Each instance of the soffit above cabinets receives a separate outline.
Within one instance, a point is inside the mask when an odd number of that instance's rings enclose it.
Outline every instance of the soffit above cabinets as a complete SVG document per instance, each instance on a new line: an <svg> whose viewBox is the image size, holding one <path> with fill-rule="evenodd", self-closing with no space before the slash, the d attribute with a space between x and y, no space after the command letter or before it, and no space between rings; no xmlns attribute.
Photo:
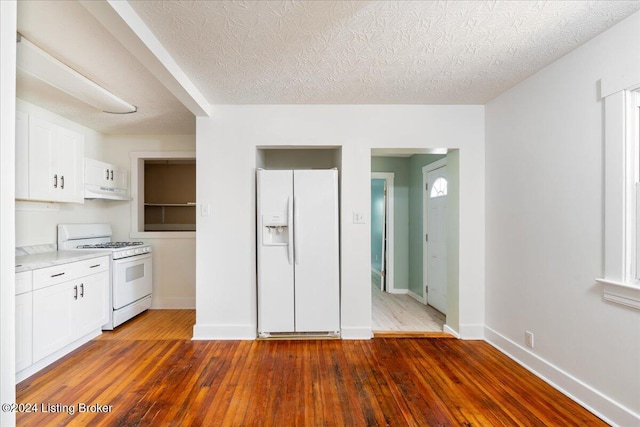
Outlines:
<svg viewBox="0 0 640 427"><path fill-rule="evenodd" d="M205 96L211 104L483 104L639 9L640 1L238 1L167 1L131 0L130 4Z"/></svg>
<svg viewBox="0 0 640 427"><path fill-rule="evenodd" d="M74 1L18 1L18 31L30 41L59 60L128 102L139 107L135 114L118 115L106 114L20 71L17 74L17 97L105 134L195 134L195 118L150 72L79 3Z"/></svg>

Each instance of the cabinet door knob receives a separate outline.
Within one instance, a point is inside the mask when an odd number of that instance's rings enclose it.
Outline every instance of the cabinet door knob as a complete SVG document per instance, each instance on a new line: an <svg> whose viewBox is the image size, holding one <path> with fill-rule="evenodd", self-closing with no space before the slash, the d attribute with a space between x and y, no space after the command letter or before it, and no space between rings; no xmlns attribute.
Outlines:
<svg viewBox="0 0 640 427"><path fill-rule="evenodd" d="M61 184L60 188L63 189L64 189L64 176L61 176Z"/></svg>
<svg viewBox="0 0 640 427"><path fill-rule="evenodd" d="M58 182L58 177L56 173L54 176L54 188L57 188Z"/></svg>
<svg viewBox="0 0 640 427"><path fill-rule="evenodd" d="M74 287L74 299L77 300L78 298L78 287L76 284Z"/></svg>

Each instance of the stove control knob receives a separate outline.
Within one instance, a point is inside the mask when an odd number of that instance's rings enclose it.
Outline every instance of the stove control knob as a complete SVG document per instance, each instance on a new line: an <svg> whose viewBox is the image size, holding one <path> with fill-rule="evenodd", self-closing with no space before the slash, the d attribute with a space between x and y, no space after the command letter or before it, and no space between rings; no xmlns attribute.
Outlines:
<svg viewBox="0 0 640 427"><path fill-rule="evenodd" d="M122 253L118 251L117 251L115 252L114 253L114 257L117 258L122 256Z"/></svg>
<svg viewBox="0 0 640 427"><path fill-rule="evenodd" d="M126 252L126 256L127 255L129 256L134 254L134 251L132 250L127 250Z"/></svg>

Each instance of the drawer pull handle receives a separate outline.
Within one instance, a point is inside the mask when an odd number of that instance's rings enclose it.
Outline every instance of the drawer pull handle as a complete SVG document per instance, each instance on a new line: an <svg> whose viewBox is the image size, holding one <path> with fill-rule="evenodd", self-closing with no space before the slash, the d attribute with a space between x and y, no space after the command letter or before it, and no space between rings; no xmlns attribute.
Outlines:
<svg viewBox="0 0 640 427"><path fill-rule="evenodd" d="M58 277L63 275L66 273L64 272L60 273L56 274L50 276L53 278L54 277Z"/></svg>
<svg viewBox="0 0 640 427"><path fill-rule="evenodd" d="M83 297L84 297L84 285L85 284L81 283L80 288L81 289L80 296Z"/></svg>
<svg viewBox="0 0 640 427"><path fill-rule="evenodd" d="M95 268L100 266L102 264L98 264L90 266L90 268Z"/></svg>
<svg viewBox="0 0 640 427"><path fill-rule="evenodd" d="M78 285L74 286L74 299L77 300L78 298L78 286L76 286Z"/></svg>

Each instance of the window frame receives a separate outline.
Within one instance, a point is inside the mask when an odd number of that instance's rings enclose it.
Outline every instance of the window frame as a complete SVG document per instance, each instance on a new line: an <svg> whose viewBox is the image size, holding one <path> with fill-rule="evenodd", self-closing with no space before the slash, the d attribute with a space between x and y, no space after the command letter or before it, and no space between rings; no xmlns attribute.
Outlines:
<svg viewBox="0 0 640 427"><path fill-rule="evenodd" d="M605 102L605 167L604 182L605 186L604 203L604 276L595 280L603 285L603 300L634 308L640 310L640 281L637 277L640 273L640 207L640 189L638 183L640 176L640 144L638 140L638 128L640 124L638 116L638 106L640 102L640 85L635 85L628 89L615 92L603 98Z"/></svg>
<svg viewBox="0 0 640 427"><path fill-rule="evenodd" d="M155 239L196 238L196 231L144 231L144 165L146 160L177 160L196 159L196 151L143 151L143 152L130 152L131 164L131 223L130 238L147 239L151 238ZM196 200L196 224L198 216L199 204Z"/></svg>
<svg viewBox="0 0 640 427"><path fill-rule="evenodd" d="M627 215L628 239L628 258L627 263L629 270L628 275L630 283L640 288L640 90L630 91L627 97L627 112L626 110L627 128L626 143L628 152L629 160L626 179L628 187L628 191L627 198L629 206Z"/></svg>
<svg viewBox="0 0 640 427"><path fill-rule="evenodd" d="M430 199L442 197L447 196L448 192L448 182L446 178L442 177L438 177L434 182L432 185L429 195ZM443 192L439 191L436 184L441 183L439 182L444 182L444 187Z"/></svg>

